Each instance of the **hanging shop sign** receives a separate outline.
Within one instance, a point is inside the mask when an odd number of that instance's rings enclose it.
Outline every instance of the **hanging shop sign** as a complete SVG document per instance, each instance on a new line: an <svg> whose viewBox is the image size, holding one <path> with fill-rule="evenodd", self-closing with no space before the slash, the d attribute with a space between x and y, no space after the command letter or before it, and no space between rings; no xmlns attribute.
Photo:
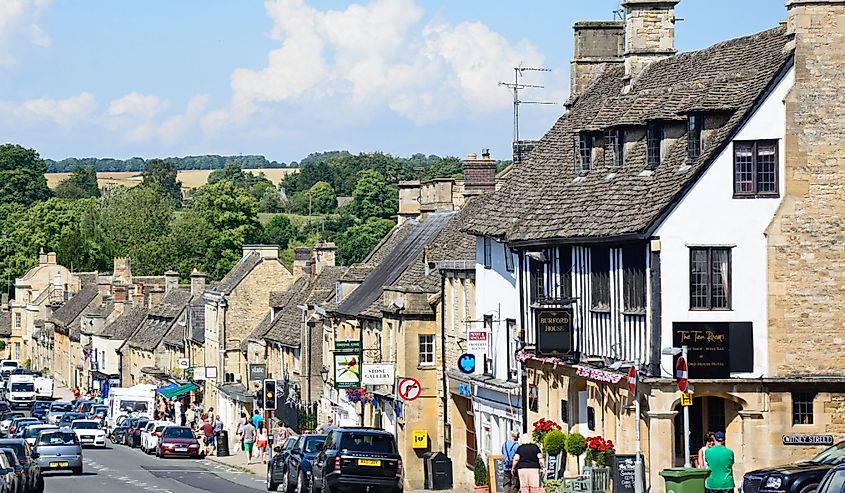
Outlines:
<svg viewBox="0 0 845 493"><path fill-rule="evenodd" d="M361 385L361 355L358 353L336 353L334 355L334 385L336 389L359 388Z"/></svg>
<svg viewBox="0 0 845 493"><path fill-rule="evenodd" d="M474 373L476 365L476 355L469 353L465 353L458 358L458 370L465 374L469 374Z"/></svg>
<svg viewBox="0 0 845 493"><path fill-rule="evenodd" d="M468 330L467 353L486 354L488 350L488 332L485 330Z"/></svg>
<svg viewBox="0 0 845 493"><path fill-rule="evenodd" d="M362 366L361 381L362 385L393 385L395 381L395 366L392 364L363 364Z"/></svg>
<svg viewBox="0 0 845 493"><path fill-rule="evenodd" d="M335 352L356 352L361 351L362 347L362 342L359 340L349 340L345 341L335 341Z"/></svg>
<svg viewBox="0 0 845 493"><path fill-rule="evenodd" d="M249 364L249 381L262 381L267 379L267 373L266 364Z"/></svg>
<svg viewBox="0 0 845 493"><path fill-rule="evenodd" d="M536 310L537 344L537 353L544 356L555 356L560 357L570 355L574 352L573 335L573 313L571 308L541 308Z"/></svg>

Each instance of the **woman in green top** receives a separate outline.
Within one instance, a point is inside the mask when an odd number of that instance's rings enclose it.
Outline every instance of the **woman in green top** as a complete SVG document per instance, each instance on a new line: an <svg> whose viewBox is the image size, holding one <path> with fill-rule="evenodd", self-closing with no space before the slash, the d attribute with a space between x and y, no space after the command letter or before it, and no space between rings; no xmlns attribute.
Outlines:
<svg viewBox="0 0 845 493"><path fill-rule="evenodd" d="M708 492L733 492L735 488L734 480L732 470L734 463L734 452L725 446L725 434L717 431L714 435L715 444L705 451L705 459L707 466L711 473L705 480L705 486Z"/></svg>

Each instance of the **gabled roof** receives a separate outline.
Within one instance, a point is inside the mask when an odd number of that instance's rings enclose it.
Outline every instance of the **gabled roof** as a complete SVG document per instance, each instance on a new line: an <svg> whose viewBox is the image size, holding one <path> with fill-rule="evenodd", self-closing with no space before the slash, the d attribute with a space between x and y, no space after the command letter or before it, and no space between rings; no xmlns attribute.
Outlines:
<svg viewBox="0 0 845 493"><path fill-rule="evenodd" d="M161 302L150 309L147 317L134 333L124 343L130 347L147 351L151 351L155 349L183 312L191 297L190 288L186 286L180 286L173 289L165 295Z"/></svg>
<svg viewBox="0 0 845 493"><path fill-rule="evenodd" d="M609 68L576 99L569 112L560 118L534 148L525 164L515 167L500 190L481 198L487 211L472 218L464 230L474 234L505 238L510 241L590 239L645 235L692 186L729 141L790 61L791 53L785 48L789 39L783 26L760 33L724 42L700 51L680 54L650 64L634 82L629 92L623 93L624 67ZM665 150L662 162L652 171L645 171L645 126L649 121L686 120L686 113L696 111L728 118L721 126L711 131L699 158L688 162L686 134ZM633 133L629 132L624 164L614 171L601 162L595 162L590 172L582 177L577 169L576 139L580 131L599 131L608 128L638 126L638 140L631 142Z"/></svg>
<svg viewBox="0 0 845 493"><path fill-rule="evenodd" d="M205 307L201 294L192 299L189 305L190 315L190 325L192 330L191 340L198 344L204 344L205 338Z"/></svg>
<svg viewBox="0 0 845 493"><path fill-rule="evenodd" d="M244 256L238 262L212 289L227 294L231 293L237 286L258 264L262 262L262 257L257 251L251 251Z"/></svg>
<svg viewBox="0 0 845 493"><path fill-rule="evenodd" d="M132 334L145 319L149 310L142 306L133 306L127 308L124 313L110 323L105 326L103 331L98 335L102 337L117 340L124 340L132 335Z"/></svg>
<svg viewBox="0 0 845 493"><path fill-rule="evenodd" d="M353 316L359 316L381 297L384 287L393 284L412 261L422 252L424 247L435 238L451 219L455 216L456 212L440 212L428 214L424 219L418 221L410 220L397 227L403 229L414 224L408 231L397 240L390 239L382 244L380 248L369 257L368 261L377 264L375 268L357 288L337 307L336 311L341 314ZM388 252L384 249L389 243L392 247Z"/></svg>
<svg viewBox="0 0 845 493"><path fill-rule="evenodd" d="M284 308L278 313L277 313L264 336L265 339L276 342L289 347L300 347L301 341L301 324L303 312L299 307L305 303L311 290L312 284L309 278L303 276L295 282L293 286L290 288L291 296Z"/></svg>
<svg viewBox="0 0 845 493"><path fill-rule="evenodd" d="M325 266L312 282L312 286L306 302L310 304L320 304L326 300L331 295L335 293L337 283L347 270L347 267L337 266Z"/></svg>
<svg viewBox="0 0 845 493"><path fill-rule="evenodd" d="M98 294L98 289L96 284L86 284L80 291L75 294L61 307L52 314L49 320L55 324L59 331L66 334L68 329L75 321L78 322L84 310L94 301Z"/></svg>

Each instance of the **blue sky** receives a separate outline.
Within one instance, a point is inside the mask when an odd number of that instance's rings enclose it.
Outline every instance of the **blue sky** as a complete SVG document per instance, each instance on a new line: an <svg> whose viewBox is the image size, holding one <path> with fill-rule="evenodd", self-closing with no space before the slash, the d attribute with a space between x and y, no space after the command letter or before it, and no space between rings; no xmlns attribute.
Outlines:
<svg viewBox="0 0 845 493"><path fill-rule="evenodd" d="M135 1L93 0L1 0L0 5L0 134L3 140L35 148L45 157L157 157L196 154L263 154L270 159L289 162L312 152L345 149L355 152L379 150L403 156L418 153L461 156L488 147L496 158L508 158L512 130L511 95L496 82L512 79L514 64L539 65L553 69L552 73L532 76L526 81L547 87L524 97L562 102L568 93L568 67L572 54L572 24L578 20L611 20L619 0L465 0L153 0ZM676 46L680 51L700 49L720 41L773 27L787 14L781 0L682 0L677 9ZM560 106L522 107L521 136L539 138L563 112Z"/></svg>

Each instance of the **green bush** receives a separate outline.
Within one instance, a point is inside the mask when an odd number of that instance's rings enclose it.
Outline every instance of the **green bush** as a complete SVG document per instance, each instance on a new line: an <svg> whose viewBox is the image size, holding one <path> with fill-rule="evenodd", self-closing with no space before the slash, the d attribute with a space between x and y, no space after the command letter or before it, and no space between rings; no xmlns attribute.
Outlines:
<svg viewBox="0 0 845 493"><path fill-rule="evenodd" d="M480 455L477 455L475 460L474 467L474 481L476 486L488 486L488 472L487 467L484 461Z"/></svg>
<svg viewBox="0 0 845 493"><path fill-rule="evenodd" d="M567 438L566 434L559 430L553 430L546 434L543 440L543 449L546 454L551 455L556 455L565 450Z"/></svg>
<svg viewBox="0 0 845 493"><path fill-rule="evenodd" d="M566 438L565 449L568 455L578 457L584 453L586 449L585 441L585 437L579 433L570 433Z"/></svg>
<svg viewBox="0 0 845 493"><path fill-rule="evenodd" d="M547 493L561 493L563 490L563 479L554 479L552 480L547 480L543 482L543 487Z"/></svg>

